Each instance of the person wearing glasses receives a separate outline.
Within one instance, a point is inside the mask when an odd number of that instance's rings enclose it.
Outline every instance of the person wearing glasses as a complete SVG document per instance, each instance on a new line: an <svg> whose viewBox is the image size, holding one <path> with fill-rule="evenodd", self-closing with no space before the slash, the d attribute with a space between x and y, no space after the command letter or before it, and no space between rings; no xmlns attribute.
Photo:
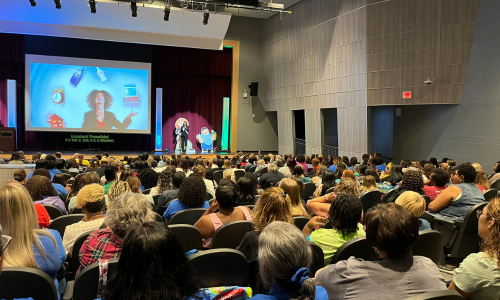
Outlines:
<svg viewBox="0 0 500 300"><path fill-rule="evenodd" d="M451 283L448 289L457 291L466 299L498 299L500 296L500 204L500 197L495 197L483 209L477 211L478 225L478 235L483 239L480 252L471 254L465 258L458 268L456 269Z"/></svg>
<svg viewBox="0 0 500 300"><path fill-rule="evenodd" d="M16 181L9 181L0 188L0 222L3 226L3 233L13 238L9 246L3 251L2 258L2 265L6 266L35 268L44 272L51 277L54 282L56 289L59 289L59 283L56 277L58 271L61 267L66 258L66 252L62 242L62 239L58 231L49 229L39 229L36 211L30 196L26 188ZM66 285L61 283L61 290L64 291Z"/></svg>

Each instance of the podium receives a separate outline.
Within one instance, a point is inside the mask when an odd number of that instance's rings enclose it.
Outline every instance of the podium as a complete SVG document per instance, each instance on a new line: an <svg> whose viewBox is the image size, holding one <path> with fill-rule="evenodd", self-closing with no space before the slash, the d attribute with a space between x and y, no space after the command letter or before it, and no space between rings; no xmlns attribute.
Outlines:
<svg viewBox="0 0 500 300"><path fill-rule="evenodd" d="M0 127L0 151L8 151L10 152L15 151L16 147L16 130L15 128L7 127Z"/></svg>

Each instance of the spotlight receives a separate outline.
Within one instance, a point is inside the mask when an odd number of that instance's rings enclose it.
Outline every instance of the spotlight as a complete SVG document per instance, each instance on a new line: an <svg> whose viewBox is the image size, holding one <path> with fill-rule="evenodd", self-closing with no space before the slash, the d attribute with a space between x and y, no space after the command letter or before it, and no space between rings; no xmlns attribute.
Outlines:
<svg viewBox="0 0 500 300"><path fill-rule="evenodd" d="M91 13L95 14L96 12L96 1L94 0L88 0L89 5L91 10Z"/></svg>
<svg viewBox="0 0 500 300"><path fill-rule="evenodd" d="M131 0L131 5L130 5L132 12L132 17L137 17L137 2L136 4L135 0L133 0L132 2Z"/></svg>
<svg viewBox="0 0 500 300"><path fill-rule="evenodd" d="M203 25L207 25L208 23L209 15L209 11L208 9L204 11L203 16Z"/></svg>
<svg viewBox="0 0 500 300"><path fill-rule="evenodd" d="M164 21L169 21L169 16L171 11L170 7L165 7L164 12Z"/></svg>
<svg viewBox="0 0 500 300"><path fill-rule="evenodd" d="M54 0L55 6L56 4L56 9L61 9L61 4L60 0Z"/></svg>
<svg viewBox="0 0 500 300"><path fill-rule="evenodd" d="M36 0L29 0L30 3L32 7L35 7L37 5L35 1Z"/></svg>

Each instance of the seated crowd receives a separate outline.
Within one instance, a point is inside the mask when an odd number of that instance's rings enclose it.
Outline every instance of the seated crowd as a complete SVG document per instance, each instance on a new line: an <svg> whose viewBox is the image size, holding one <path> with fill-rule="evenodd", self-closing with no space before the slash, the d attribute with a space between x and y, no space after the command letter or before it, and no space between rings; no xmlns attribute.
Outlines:
<svg viewBox="0 0 500 300"><path fill-rule="evenodd" d="M67 282L65 277L57 275L65 261L78 254L77 276L88 266L99 261L119 257L116 270L99 296L104 299L213 299L203 288L202 281L206 279L198 277L179 239L168 226L177 213L194 208L206 210L193 226L201 233L203 249L211 249L214 235L222 225L237 221L252 221L253 229L245 234L237 248L245 257L249 265L249 284L256 299L371 299L375 298L403 299L427 292L450 289L469 299L500 299L500 196L491 198L482 211L478 210L478 235L483 239L479 251L466 257L455 271L452 282L445 282L436 264L428 258L412 254L412 250L422 231L435 228L435 223L446 222L463 223L471 208L485 201L484 193L500 178L500 162L496 163L489 179L481 165L468 163L457 164L453 159L418 161L385 162L379 153L364 154L361 159L335 156L311 155L236 154L232 157L218 155L212 161L201 157L142 155L116 159L105 153L87 160L83 154L75 154L72 159L63 160L60 152L54 155L34 154L30 160L21 152L12 154L9 164L35 163L35 170L28 174L23 170L15 171L13 180L5 183L0 188L0 267L22 266L42 270L53 280L59 296L64 293ZM352 257L341 261L331 260L346 241L364 237L377 254L380 261L366 261ZM49 227L52 222L45 205L52 205L59 209L61 215L83 213L80 220L67 226L63 235ZM310 271L314 256L310 242L322 249L321 268L315 274ZM365 209L362 200L375 194L379 197L374 205ZM79 249L73 249L77 239L86 232L88 236ZM295 224L300 218L305 221L299 229Z"/></svg>

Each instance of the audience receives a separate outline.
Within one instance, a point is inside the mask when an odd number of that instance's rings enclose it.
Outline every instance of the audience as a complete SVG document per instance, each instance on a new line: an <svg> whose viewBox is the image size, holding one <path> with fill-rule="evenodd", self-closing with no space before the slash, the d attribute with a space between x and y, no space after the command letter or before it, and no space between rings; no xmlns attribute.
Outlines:
<svg viewBox="0 0 500 300"><path fill-rule="evenodd" d="M387 202L395 202L398 197L403 193L407 191L411 191L419 193L421 195L426 195L423 189L424 185L422 176L420 171L414 170L409 170L404 173L399 189L398 189L385 200Z"/></svg>
<svg viewBox="0 0 500 300"><path fill-rule="evenodd" d="M336 177L334 173L332 172L328 171L323 174L322 183L316 190L314 194L313 193L313 197L317 197L324 196L324 195L333 191L332 189L336 186Z"/></svg>
<svg viewBox="0 0 500 300"><path fill-rule="evenodd" d="M472 165L468 163L465 163L458 166L456 171L452 176L453 184L442 191L428 206L428 214L437 219L440 219L452 221L463 221L470 208L477 204L485 201L484 196L480 189L474 184L477 175L476 171Z"/></svg>
<svg viewBox="0 0 500 300"><path fill-rule="evenodd" d="M240 192L240 196L236 203L238 205L255 205L256 200L256 196L257 194L251 178L247 176L243 176L237 180L237 184L239 188Z"/></svg>
<svg viewBox="0 0 500 300"><path fill-rule="evenodd" d="M304 166L299 164L297 165L296 165L293 171L294 178L298 178L299 179L304 183L312 183L312 179L308 177L305 177L305 168L303 167Z"/></svg>
<svg viewBox="0 0 500 300"><path fill-rule="evenodd" d="M309 211L318 216L326 217L330 210L331 202L335 200L338 195L345 194L352 194L359 198L359 192L358 183L354 180L350 178L342 178L339 182L334 188L334 192L327 194L323 196L312 199L307 202L307 207Z"/></svg>
<svg viewBox="0 0 500 300"><path fill-rule="evenodd" d="M226 179L234 182L235 184L236 182L235 174L233 169L224 169L223 174L223 179Z"/></svg>
<svg viewBox="0 0 500 300"><path fill-rule="evenodd" d="M155 171L149 168L144 168L137 176L137 177L140 181L140 187L141 191L147 190L157 186L158 178L158 173Z"/></svg>
<svg viewBox="0 0 500 300"><path fill-rule="evenodd" d="M14 179L23 185L26 183L27 179L27 175L25 171L26 170L21 169L14 171Z"/></svg>
<svg viewBox="0 0 500 300"><path fill-rule="evenodd" d="M104 186L104 194L108 194L110 188L112 184L114 184L117 180L117 170L115 167L111 166L106 166L104 169L104 175L106 180Z"/></svg>
<svg viewBox="0 0 500 300"><path fill-rule="evenodd" d="M268 295L256 295L251 299L305 299L312 300L329 299L326 290L322 287L316 285L316 280L309 277L309 268L312 263L313 253L306 239L294 225L280 221L276 221L264 228L258 239L259 253L258 251L259 270L260 276L265 287L270 289Z"/></svg>
<svg viewBox="0 0 500 300"><path fill-rule="evenodd" d="M377 185L377 184L374 177L370 175L366 175L368 176L364 176L362 180L362 184L360 187L360 198L369 191L378 190Z"/></svg>
<svg viewBox="0 0 500 300"><path fill-rule="evenodd" d="M479 189L484 193L485 191L490 189L490 185L487 178L485 171L480 168L478 169L476 169L477 174L474 182Z"/></svg>
<svg viewBox="0 0 500 300"><path fill-rule="evenodd" d="M107 212L105 220L106 228L97 230L90 234L82 246L79 253L80 259L80 266L77 271L76 276L87 266L96 262L100 259L110 259L120 256L122 248L122 240L130 229L135 226L150 221L154 221L155 217L154 212L151 210L150 205L146 199L140 195L132 193L124 193L115 200L113 205Z"/></svg>
<svg viewBox="0 0 500 300"><path fill-rule="evenodd" d="M239 189L237 185L230 180L225 186L219 186L216 192L216 196L209 208L197 222L194 226L198 228L203 238L203 248L210 248L213 234L217 231L217 229L223 225L234 221L247 220L252 220L252 212L248 207L240 206L236 206L240 196Z"/></svg>
<svg viewBox="0 0 500 300"><path fill-rule="evenodd" d="M38 269L46 273L54 282L56 290L64 291L65 285L63 281L59 290L59 282L56 277L57 273L66 258L66 255L60 234L55 230L39 229L37 222L36 212L33 203L29 194L25 187L15 181L11 181L4 184L0 189L0 223L3 228L3 234L10 236L12 238L8 248L3 252L2 262L4 267L25 267ZM47 178L38 176L33 177L39 177L50 183Z"/></svg>
<svg viewBox="0 0 500 300"><path fill-rule="evenodd" d="M110 276L103 292L103 299L108 300L136 299L151 300L163 299L170 300L185 299L183 300L210 299L207 295L199 291L201 284L185 255L182 245L169 228L163 224L156 222L146 222L132 227L124 238L120 257L114 274Z"/></svg>
<svg viewBox="0 0 500 300"><path fill-rule="evenodd" d="M161 194L158 200L157 207L157 213L161 215L163 215L164 214L166 209L166 205L173 200L177 199L177 195L179 191L180 187L182 183L186 178L185 173L181 172L175 172L172 177L172 187Z"/></svg>
<svg viewBox="0 0 500 300"><path fill-rule="evenodd" d="M478 234L483 240L480 253L471 253L460 265L455 271L449 289L458 291L465 299L497 299L500 291L500 284L497 279L500 267L500 222L500 198L495 197L481 210L477 211L478 223Z"/></svg>
<svg viewBox="0 0 500 300"><path fill-rule="evenodd" d="M214 184L213 180L210 180L205 178L206 172L206 170L204 166L202 165L195 165L192 170L194 174L197 174L202 177L205 183L207 191L207 193L211 195L213 199L215 196L215 191ZM225 177L224 175L225 171L224 170L223 177ZM234 175L234 170L233 173Z"/></svg>
<svg viewBox="0 0 500 300"><path fill-rule="evenodd" d="M390 174L381 180L384 182L387 182L393 186L396 186L402 180L404 175L402 171L402 167L403 166L399 165L392 164L390 168Z"/></svg>
<svg viewBox="0 0 500 300"><path fill-rule="evenodd" d="M80 179L78 183L78 191L82 189L85 186L89 184L100 184L101 182L99 176L96 172L88 172L90 173L85 173ZM70 200L68 205L68 209L70 213L74 213L73 212L76 208L76 198L77 192ZM109 203L106 204L109 206ZM106 195L105 198L107 199Z"/></svg>
<svg viewBox="0 0 500 300"><path fill-rule="evenodd" d="M259 180L258 185L259 188L265 191L267 188L275 186L275 184L283 180L285 177L283 174L277 171L277 167L275 163L271 163L266 167L268 168L268 172L262 175Z"/></svg>
<svg viewBox="0 0 500 300"><path fill-rule="evenodd" d="M173 215L178 212L186 209L193 208L204 208L208 209L210 206L206 198L207 198L206 187L202 177L196 174L192 174L183 180L178 191L177 198L179 199L171 201L163 215L166 224L168 225ZM175 175L174 178L175 181Z"/></svg>
<svg viewBox="0 0 500 300"><path fill-rule="evenodd" d="M82 234L89 231L94 231L100 228L103 223L105 216L106 204L104 196L104 188L98 184L90 184L83 187L78 194L76 200L77 208L82 209L82 211L85 215L79 222L66 226L63 238L63 244L66 250L67 255L71 255L75 241Z"/></svg>
<svg viewBox="0 0 500 300"><path fill-rule="evenodd" d="M141 188L141 182L138 177L134 176L129 176L126 181L130 187L131 192L133 193L140 194L149 202L154 205L154 201L150 194L143 194Z"/></svg>
<svg viewBox="0 0 500 300"><path fill-rule="evenodd" d="M415 217L418 218L419 226L419 231L425 230L432 229L430 224L427 220L419 218L425 213L426 207L426 203L424 198L419 194L415 192L411 191L406 191L399 196L396 200L395 203L404 207L410 210Z"/></svg>
<svg viewBox="0 0 500 300"><path fill-rule="evenodd" d="M46 176L35 175L27 181L25 185L27 190L31 196L33 203L41 204L45 204L57 206L61 211L63 215L69 214L68 213L64 204L57 192L50 181Z"/></svg>
<svg viewBox="0 0 500 300"><path fill-rule="evenodd" d="M429 196L430 200L433 201L443 190L447 188L447 184L448 184L450 180L450 176L448 172L446 170L442 169L433 169L428 183L429 185L424 186L423 189L426 195Z"/></svg>
<svg viewBox="0 0 500 300"><path fill-rule="evenodd" d="M290 158L286 160L286 166L284 166L278 169L278 172L282 173L286 178L290 178L290 180L293 176L293 174L292 174L297 164L294 158Z"/></svg>
<svg viewBox="0 0 500 300"><path fill-rule="evenodd" d="M280 181L279 187L284 190L287 196L290 200L291 210L292 216L304 216L310 219L310 216L304 207L307 204L301 199L300 194L301 194L299 186L295 180L286 178Z"/></svg>
<svg viewBox="0 0 500 300"><path fill-rule="evenodd" d="M422 293L446 289L446 285L436 265L429 258L412 255L412 248L419 236L419 227L417 219L408 209L393 203L376 205L365 217L366 231L366 239L378 254L381 261L364 261L351 257L347 260L325 267L316 273L316 282L327 290L329 299L372 299L376 294L376 298L391 299L402 299Z"/></svg>
<svg viewBox="0 0 500 300"><path fill-rule="evenodd" d="M110 188L108 194L104 196L106 197L107 196L108 202L107 200L106 205L110 208L112 207L115 200L117 198L122 194L125 193L131 193L132 191L127 181L116 181Z"/></svg>
<svg viewBox="0 0 500 300"><path fill-rule="evenodd" d="M322 248L324 255L324 259L325 265L329 264L333 256L340 247L346 242L354 238L365 236L365 232L361 223L363 209L359 198L351 194L344 194L338 196L332 203L327 218L321 217L315 217L311 219L303 229L303 233L309 241L313 242ZM318 226L322 226L323 228L311 231ZM328 225L324 225L326 219L328 220Z"/></svg>
<svg viewBox="0 0 500 300"><path fill-rule="evenodd" d="M66 197L71 188L67 186L67 184L66 175L62 173L57 173L59 174L55 174L52 180L53 185L56 189L58 192L61 188L59 187L61 187L65 190L64 192L66 193L60 193L64 196L62 197Z"/></svg>
<svg viewBox="0 0 500 300"><path fill-rule="evenodd" d="M500 161L497 161L493 169L495 173L493 173L488 179L488 183L489 181L490 185L492 184L499 179L500 179Z"/></svg>

